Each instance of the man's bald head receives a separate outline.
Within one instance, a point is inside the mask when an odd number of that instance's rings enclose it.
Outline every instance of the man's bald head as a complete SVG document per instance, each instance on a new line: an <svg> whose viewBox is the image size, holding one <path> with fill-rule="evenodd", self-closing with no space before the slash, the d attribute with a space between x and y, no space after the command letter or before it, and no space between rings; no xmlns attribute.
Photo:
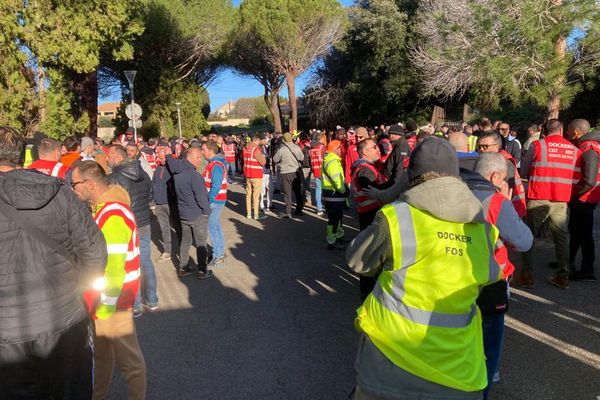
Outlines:
<svg viewBox="0 0 600 400"><path fill-rule="evenodd" d="M457 152L468 152L469 150L469 145L467 136L464 133L460 132L453 132L449 135L448 139L449 143L454 147Z"/></svg>
<svg viewBox="0 0 600 400"><path fill-rule="evenodd" d="M569 124L567 130L567 138L571 140L576 140L578 139L590 131L591 127L589 122L584 119L573 119Z"/></svg>

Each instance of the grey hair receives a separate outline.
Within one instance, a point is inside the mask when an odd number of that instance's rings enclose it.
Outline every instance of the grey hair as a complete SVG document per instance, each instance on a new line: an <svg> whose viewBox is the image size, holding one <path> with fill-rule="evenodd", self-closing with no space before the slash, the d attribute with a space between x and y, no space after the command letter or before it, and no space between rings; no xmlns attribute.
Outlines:
<svg viewBox="0 0 600 400"><path fill-rule="evenodd" d="M505 158L499 153L484 153L479 155L478 159L475 164L474 171L487 179L495 172L498 173L507 173L507 162Z"/></svg>

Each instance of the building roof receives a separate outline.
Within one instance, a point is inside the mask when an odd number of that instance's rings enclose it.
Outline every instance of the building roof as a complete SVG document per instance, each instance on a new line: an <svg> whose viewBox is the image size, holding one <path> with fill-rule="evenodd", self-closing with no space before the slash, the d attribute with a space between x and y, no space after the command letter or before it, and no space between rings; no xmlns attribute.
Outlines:
<svg viewBox="0 0 600 400"><path fill-rule="evenodd" d="M116 111L119 107L121 103L119 102L105 102L107 103L99 104L97 108L98 112Z"/></svg>

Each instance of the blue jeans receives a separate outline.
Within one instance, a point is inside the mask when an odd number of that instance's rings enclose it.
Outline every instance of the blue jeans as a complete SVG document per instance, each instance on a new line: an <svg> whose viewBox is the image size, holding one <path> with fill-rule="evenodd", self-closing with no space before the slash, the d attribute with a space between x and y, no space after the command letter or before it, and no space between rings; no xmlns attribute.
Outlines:
<svg viewBox="0 0 600 400"><path fill-rule="evenodd" d="M317 208L317 211L321 211L323 210L322 197L322 179L320 178L315 178L315 196L314 196L316 208Z"/></svg>
<svg viewBox="0 0 600 400"><path fill-rule="evenodd" d="M208 218L208 231L213 249L213 258L219 257L224 255L224 250L225 242L220 219L221 213L223 209L225 204L219 203L210 203L211 212Z"/></svg>
<svg viewBox="0 0 600 400"><path fill-rule="evenodd" d="M504 313L498 314L482 314L482 327L483 335L484 351L486 358L486 363L488 383L487 387L484 390L484 400L487 399L494 375L498 368L503 343L504 327Z"/></svg>
<svg viewBox="0 0 600 400"><path fill-rule="evenodd" d="M134 306L135 309L141 310L142 296L144 304L153 305L158 304L157 289L157 283L154 264L153 264L151 256L151 249L150 245L151 241L151 235L148 228L148 233L140 233L139 241L140 251L141 283L141 289L137 295Z"/></svg>
<svg viewBox="0 0 600 400"><path fill-rule="evenodd" d="M232 178L235 176L236 170L236 165L235 161L233 162L226 162L226 166L228 175L231 179Z"/></svg>

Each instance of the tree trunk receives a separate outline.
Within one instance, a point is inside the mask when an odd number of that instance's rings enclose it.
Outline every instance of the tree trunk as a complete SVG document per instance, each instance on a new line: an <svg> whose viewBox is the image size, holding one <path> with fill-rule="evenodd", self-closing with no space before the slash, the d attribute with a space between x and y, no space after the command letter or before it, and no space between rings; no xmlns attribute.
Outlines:
<svg viewBox="0 0 600 400"><path fill-rule="evenodd" d="M289 130L291 134L292 133L297 130L297 100L295 90L295 76L291 73L286 73L286 83L287 83L290 112Z"/></svg>
<svg viewBox="0 0 600 400"><path fill-rule="evenodd" d="M72 110L75 118L80 118L82 115L87 114L89 121L89 127L87 132L83 132L88 136L93 137L97 136L98 123L97 122L97 113L98 83L96 70L92 72L83 74L72 72L70 76L70 86L75 94L75 103Z"/></svg>
<svg viewBox="0 0 600 400"><path fill-rule="evenodd" d="M39 122L42 123L46 121L47 115L46 95L45 80L45 71L41 63L38 67L37 76L39 107Z"/></svg>
<svg viewBox="0 0 600 400"><path fill-rule="evenodd" d="M264 84L264 89L265 91L264 96L264 100L271 114L273 119L274 129L275 132L282 132L282 126L280 114L278 105L277 101L279 94L279 89L275 90L269 90L268 86Z"/></svg>
<svg viewBox="0 0 600 400"><path fill-rule="evenodd" d="M547 107L547 119L558 119L561 107L561 103L560 96L565 86L567 77L563 75L554 82L549 99ZM567 44L566 37L560 36L557 41L555 46L555 50L558 62L563 62L565 58ZM563 5L563 0L551 0L552 4L557 7Z"/></svg>
<svg viewBox="0 0 600 400"><path fill-rule="evenodd" d="M560 104L561 104L559 95L552 95L549 100L548 102L547 111L547 119L558 119L560 110Z"/></svg>

